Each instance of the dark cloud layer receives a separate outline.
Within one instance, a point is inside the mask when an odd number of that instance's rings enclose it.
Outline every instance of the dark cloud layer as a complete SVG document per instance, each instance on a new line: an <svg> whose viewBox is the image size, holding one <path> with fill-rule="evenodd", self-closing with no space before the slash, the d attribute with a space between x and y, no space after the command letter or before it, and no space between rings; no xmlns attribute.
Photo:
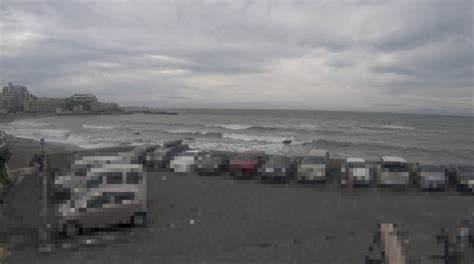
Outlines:
<svg viewBox="0 0 474 264"><path fill-rule="evenodd" d="M50 96L63 96L76 92L94 91L103 101L115 100L123 104L141 104L169 107L265 107L383 111L416 111L420 109L433 109L450 113L473 113L473 57L473 1L468 1L230 1L112 1L19 1L1 0L0 5L0 80L4 85L9 81L28 85L35 94Z"/></svg>

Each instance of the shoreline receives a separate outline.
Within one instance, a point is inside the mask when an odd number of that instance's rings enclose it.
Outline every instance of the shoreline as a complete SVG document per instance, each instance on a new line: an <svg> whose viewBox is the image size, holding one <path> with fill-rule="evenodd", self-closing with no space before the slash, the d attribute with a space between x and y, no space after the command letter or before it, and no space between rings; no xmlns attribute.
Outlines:
<svg viewBox="0 0 474 264"><path fill-rule="evenodd" d="M27 119L32 118L39 118L52 117L56 115L52 113L28 113L20 112L18 113L10 114L6 114L0 115L0 124L4 124L9 123L15 121Z"/></svg>
<svg viewBox="0 0 474 264"><path fill-rule="evenodd" d="M9 169L14 169L23 168L28 166L32 158L35 153L41 153L41 144L37 140L15 137L7 134L6 139L6 144L12 155L10 159L7 164L8 164ZM84 149L76 145L63 143L48 142L44 145L44 149L48 154L64 152Z"/></svg>

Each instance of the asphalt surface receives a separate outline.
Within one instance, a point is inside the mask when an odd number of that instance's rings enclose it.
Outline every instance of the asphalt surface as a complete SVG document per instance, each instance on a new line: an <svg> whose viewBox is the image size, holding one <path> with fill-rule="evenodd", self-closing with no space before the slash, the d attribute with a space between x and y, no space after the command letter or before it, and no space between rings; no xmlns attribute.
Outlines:
<svg viewBox="0 0 474 264"><path fill-rule="evenodd" d="M219 263L362 263L378 223L398 223L403 234L407 254L414 263L443 263L431 260L430 256L443 253L442 245L436 243L435 236L443 226L453 228L474 209L473 196L465 196L455 192L423 193L416 190L401 192L384 191L376 188L348 190L342 190L333 185L321 186L305 186L293 183L285 185L258 184L253 181L236 181L227 176L205 176L189 175L181 176L162 172L148 174L148 225L145 229L133 228L101 231L91 235L70 240L55 240L53 252L38 254L38 234L41 179L33 174L24 178L4 200L0 208L0 245L4 245L12 253L3 263ZM472 263L472 251L467 254L463 263Z"/></svg>

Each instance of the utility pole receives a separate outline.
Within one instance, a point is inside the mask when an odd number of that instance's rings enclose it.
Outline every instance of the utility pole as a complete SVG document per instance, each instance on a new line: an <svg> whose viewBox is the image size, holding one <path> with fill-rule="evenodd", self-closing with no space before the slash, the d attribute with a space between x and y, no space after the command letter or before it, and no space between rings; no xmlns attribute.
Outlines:
<svg viewBox="0 0 474 264"><path fill-rule="evenodd" d="M52 251L52 245L50 239L50 231L51 226L48 222L48 180L46 156L44 151L44 147L45 141L42 137L40 141L41 147L41 157L38 172L39 175L42 179L42 189L41 220L42 222L39 229L39 252L43 253L47 253Z"/></svg>

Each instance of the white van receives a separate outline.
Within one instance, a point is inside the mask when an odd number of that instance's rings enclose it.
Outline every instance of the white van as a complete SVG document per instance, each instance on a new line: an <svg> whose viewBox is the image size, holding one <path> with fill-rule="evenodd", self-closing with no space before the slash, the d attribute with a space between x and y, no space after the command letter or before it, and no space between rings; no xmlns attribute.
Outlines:
<svg viewBox="0 0 474 264"><path fill-rule="evenodd" d="M297 166L297 182L325 182L327 177L327 170L329 159L329 152L326 150L312 150L308 152Z"/></svg>
<svg viewBox="0 0 474 264"><path fill-rule="evenodd" d="M106 163L101 166L88 168L85 176L80 177L76 176L72 176L73 181L63 181L68 178L58 178L59 182L54 182L64 188L69 188L69 197L62 202L56 205L56 214L58 218L58 231L68 236L74 236L80 234L83 229L87 229L108 227L119 224L131 224L135 226L144 226L146 223L146 214L147 210L146 201L146 173L144 173L141 164L131 164L115 163L108 164Z"/></svg>

